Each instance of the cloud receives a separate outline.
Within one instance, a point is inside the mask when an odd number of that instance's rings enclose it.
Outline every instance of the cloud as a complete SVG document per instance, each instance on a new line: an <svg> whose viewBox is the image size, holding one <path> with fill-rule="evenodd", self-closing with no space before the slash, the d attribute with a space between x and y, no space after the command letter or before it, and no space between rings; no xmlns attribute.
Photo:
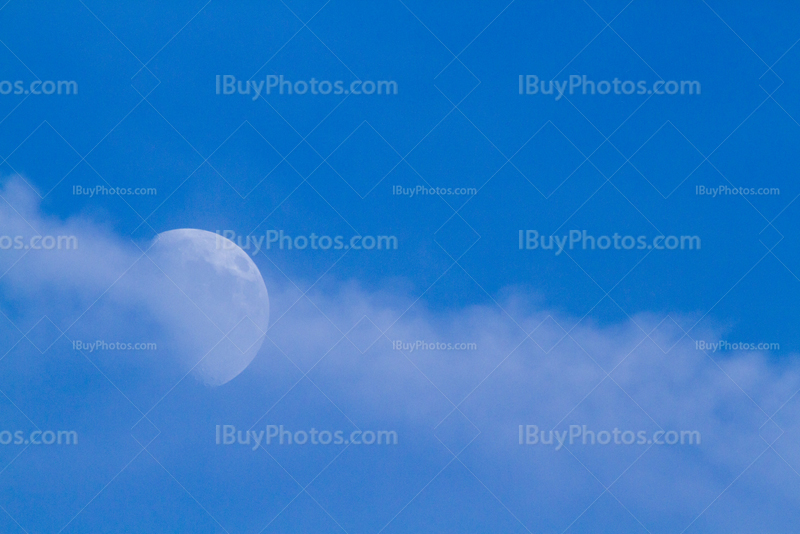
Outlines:
<svg viewBox="0 0 800 534"><path fill-rule="evenodd" d="M163 469L136 471L152 484L163 484L166 470L219 521L237 528L260 527L281 513L301 487L314 480L315 499L347 529L414 528L427 524L447 532L458 526L439 523L439 507L491 502L481 511L463 510L473 520L524 531L591 530L601 523L618 531L657 531L717 528L783 530L798 520L794 503L800 493L800 454L793 445L800 434L800 367L795 354L782 359L757 351L712 353L696 349L693 339L718 340L726 333L718 326L694 326L698 317L676 312L669 319L644 313L620 324L603 325L544 309L520 290L510 287L496 303L449 310L433 309L411 295L367 290L352 281L328 282L305 293L273 271L268 257L256 257L271 295L270 330L257 359L240 377L213 391L185 379L166 363L182 346L198 353L219 341L219 334L186 299L142 252L148 244L134 243L83 217L61 220L46 216L19 182L9 181L0 194L0 223L6 235L75 235L78 250L0 250L2 311L10 320L0 330L3 342L0 387L17 406L0 405L9 422L80 426L83 450L62 465L52 461L55 480L71 478L77 486L74 502L55 504L54 521L78 513L80 497L94 495L137 454L157 460ZM273 423L290 429L393 430L400 436L397 448L312 446L222 447L214 442L215 426L226 424L258 431ZM70 344L75 338L159 342L154 354L75 353ZM42 356L20 336L46 315L65 335ZM24 479L37 469L33 456L21 456L9 472L19 479L22 496L54 491L45 481ZM583 426L592 432L643 432L650 444L583 444ZM653 444L655 434L668 431L700 433L700 444ZM519 426L557 434L555 444L519 443ZM144 453L130 434L143 441L142 413L160 433ZM192 326L197 339L174 338L174 317ZM464 350L427 350L419 343L468 344ZM101 498L88 516L113 513L114 503ZM557 449L557 439L580 427L581 436ZM272 496L270 504L255 504L253 493ZM135 493L130 506L146 506L147 498ZM0 470L12 460L3 455ZM135 484L123 476L118 484Z"/></svg>

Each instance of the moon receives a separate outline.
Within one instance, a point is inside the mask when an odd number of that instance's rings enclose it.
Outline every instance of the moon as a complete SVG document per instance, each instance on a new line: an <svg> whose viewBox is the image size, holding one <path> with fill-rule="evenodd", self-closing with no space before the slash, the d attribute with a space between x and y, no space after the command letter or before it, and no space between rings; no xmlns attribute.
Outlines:
<svg viewBox="0 0 800 534"><path fill-rule="evenodd" d="M217 234L197 229L177 229L157 234L146 254L169 281L167 295L160 297L167 327L174 336L176 357L184 370L193 374L197 380L211 387L223 385L237 376L249 366L263 343L269 320L269 300L267 288L257 267L248 254L233 242Z"/></svg>

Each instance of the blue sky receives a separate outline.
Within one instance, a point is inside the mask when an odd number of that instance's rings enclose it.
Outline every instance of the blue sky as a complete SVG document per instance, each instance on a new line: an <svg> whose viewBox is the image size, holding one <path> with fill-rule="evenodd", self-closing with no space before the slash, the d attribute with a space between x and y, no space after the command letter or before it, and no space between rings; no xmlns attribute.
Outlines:
<svg viewBox="0 0 800 534"><path fill-rule="evenodd" d="M58 3L9 1L0 7L0 527L1 532L603 532L788 532L796 524L800 479L800 366L798 218L800 7L709 1L426 2L285 1L231 5L201 1L123 5L88 0ZM158 233L189 227L231 237L244 251L206 251L233 269L256 265L269 293L268 304L197 263L171 263L150 249ZM189 365L241 351L245 344L255 356L242 374L214 388L197 379ZM289 432L340 432L347 443L267 444L263 436L282 426ZM632 432L637 441L584 444L586 430ZM77 445L31 443L57 431L77 433ZM396 433L397 444L349 443L370 432ZM153 344L149 349L84 348L94 342ZM703 436L699 443L661 443L671 432ZM248 444L221 442L225 425L246 435ZM267 329L247 311L262 305L270 312ZM78 247L48 247L72 236Z"/></svg>

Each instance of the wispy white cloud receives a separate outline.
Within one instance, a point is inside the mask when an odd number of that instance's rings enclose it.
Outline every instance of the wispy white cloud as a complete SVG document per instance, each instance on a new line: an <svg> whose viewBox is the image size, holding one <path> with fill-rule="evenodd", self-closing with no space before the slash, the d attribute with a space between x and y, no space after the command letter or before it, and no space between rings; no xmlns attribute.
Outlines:
<svg viewBox="0 0 800 534"><path fill-rule="evenodd" d="M352 281L313 289L306 295L271 271L269 262L259 257L271 298L271 322L265 345L249 369L218 391L180 387L152 417L187 418L186 427L162 428L160 452L180 465L180 450L191 444L193 461L220 458L208 436L213 425L228 421L209 421L209 412L244 425L287 424L298 428L332 424L399 430L401 454L376 460L360 450L356 458L364 475L393 466L406 478L393 489L393 502L408 502L459 451L454 467L462 464L531 530L564 529L592 512L595 498L620 500L625 518L680 531L699 516L735 528L780 530L796 519L796 509L779 516L771 515L762 495L769 495L776 507L789 506L800 494L800 454L794 444L800 436L800 366L795 355L778 358L765 352L709 353L696 349L692 339L720 339L724 333L717 326L702 326L683 334L698 318L674 312L668 322L653 314L640 314L620 324L602 325L546 310L512 287L495 303L448 310L434 309L406 294L367 291ZM166 348L150 356L92 355L93 362L136 404L146 411L173 388L181 373L160 376L132 370L165 365L173 350L191 350L196 355L217 344L221 335L198 308L170 283L134 243L86 219L57 220L46 216L17 182L6 183L0 202L0 225L8 235L77 235L79 248L73 251L0 251L2 311L24 329L46 314L72 339L151 340ZM565 433L575 424L596 431L644 431L649 439L656 431L698 431L703 439L697 445L584 445L578 442L562 447L519 444L519 424ZM474 350L398 350L391 342L416 343L474 343ZM251 468L247 460L231 458L230 475ZM277 459L292 469L298 459L285 452ZM209 469L211 483L223 482L227 474ZM189 326L175 339L174 320ZM196 395L202 407L182 405ZM52 350L70 350L63 343Z"/></svg>

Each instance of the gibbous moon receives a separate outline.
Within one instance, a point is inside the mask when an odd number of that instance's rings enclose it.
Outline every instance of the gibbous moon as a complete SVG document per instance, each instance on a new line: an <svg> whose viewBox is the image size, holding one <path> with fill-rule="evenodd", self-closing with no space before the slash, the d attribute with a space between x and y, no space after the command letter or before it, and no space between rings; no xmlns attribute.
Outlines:
<svg viewBox="0 0 800 534"><path fill-rule="evenodd" d="M238 375L251 363L263 342L269 319L269 301L267 289L258 268L245 251L231 241L217 234L197 229L177 229L157 234L147 255L173 284L168 284L170 291L167 296L160 297L167 326L176 340L176 357L184 370L189 371L200 381L210 386L217 386L227 383Z"/></svg>

